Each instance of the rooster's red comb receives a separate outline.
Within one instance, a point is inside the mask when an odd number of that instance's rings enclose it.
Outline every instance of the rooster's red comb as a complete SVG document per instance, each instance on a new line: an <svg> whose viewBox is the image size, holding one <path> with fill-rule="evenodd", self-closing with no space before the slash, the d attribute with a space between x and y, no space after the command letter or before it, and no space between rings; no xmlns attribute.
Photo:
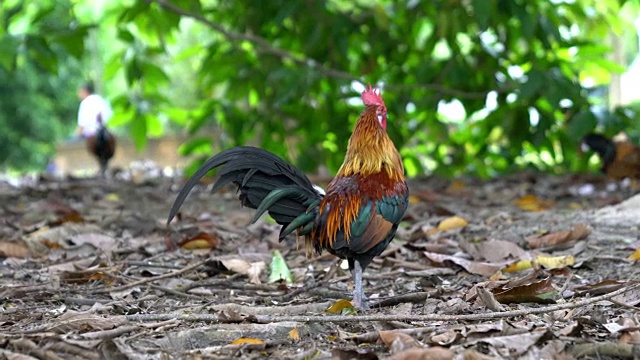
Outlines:
<svg viewBox="0 0 640 360"><path fill-rule="evenodd" d="M364 105L368 106L373 105L380 105L385 106L384 102L381 97L380 95L380 91L379 89L375 89L369 84L368 88L364 91L363 91L361 96L363 101Z"/></svg>

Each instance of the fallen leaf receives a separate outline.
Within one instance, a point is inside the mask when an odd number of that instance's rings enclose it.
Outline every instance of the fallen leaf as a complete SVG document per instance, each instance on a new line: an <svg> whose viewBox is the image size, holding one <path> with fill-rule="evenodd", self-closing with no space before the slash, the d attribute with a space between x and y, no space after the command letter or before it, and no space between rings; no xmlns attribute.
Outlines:
<svg viewBox="0 0 640 360"><path fill-rule="evenodd" d="M568 267L575 264L575 256L571 255L551 256L541 255L536 256L536 261L541 265L548 269L559 269Z"/></svg>
<svg viewBox="0 0 640 360"><path fill-rule="evenodd" d="M527 195L523 196L516 200L515 204L522 209L528 211L534 211L534 212L547 210L554 205L554 200L547 200L543 199L531 194Z"/></svg>
<svg viewBox="0 0 640 360"><path fill-rule="evenodd" d="M557 335L564 336L576 337L580 335L580 334L584 328L584 327L581 322L577 321L574 321L558 331Z"/></svg>
<svg viewBox="0 0 640 360"><path fill-rule="evenodd" d="M269 282L271 283L283 280L289 284L293 283L293 276L290 270L281 254L278 250L275 250L272 255L272 261L270 267L270 271Z"/></svg>
<svg viewBox="0 0 640 360"><path fill-rule="evenodd" d="M251 265L249 261L242 259L233 258L231 259L224 259L220 260L223 266L229 271L240 274L246 275L251 267Z"/></svg>
<svg viewBox="0 0 640 360"><path fill-rule="evenodd" d="M263 340L254 338L246 338L242 337L244 338L239 338L230 343L230 345L234 345L251 344L263 344L264 342Z"/></svg>
<svg viewBox="0 0 640 360"><path fill-rule="evenodd" d="M331 360L353 360L355 359L360 360L377 360L380 358L373 351L365 349L346 349L334 348L331 352Z"/></svg>
<svg viewBox="0 0 640 360"><path fill-rule="evenodd" d="M77 271L63 271L60 275L60 281L68 283L80 284L90 282L101 282L105 285L110 285L114 283L115 279L105 273L104 269L96 268L96 269Z"/></svg>
<svg viewBox="0 0 640 360"><path fill-rule="evenodd" d="M492 289L492 291L497 301L503 304L512 303L535 303L548 304L555 303L554 299L557 294L557 290L553 287L550 277L528 284L510 288L499 287Z"/></svg>
<svg viewBox="0 0 640 360"><path fill-rule="evenodd" d="M443 231L455 229L464 227L468 225L468 221L465 219L461 217L457 216L453 216L443 220L439 223L437 227L437 231Z"/></svg>
<svg viewBox="0 0 640 360"><path fill-rule="evenodd" d="M354 314L356 311L351 301L343 299L339 299L341 300L338 300L329 307L326 311L327 313L334 314L341 314L345 311L345 314Z"/></svg>
<svg viewBox="0 0 640 360"><path fill-rule="evenodd" d="M526 251L515 243L510 241L498 240L487 240L489 241L471 242L467 241L460 244L460 247L466 252L475 260L485 260L491 262L503 262L510 259L521 259L526 255Z"/></svg>
<svg viewBox="0 0 640 360"><path fill-rule="evenodd" d="M70 242L76 245L80 246L85 244L89 244L97 249L104 251L108 253L115 249L117 245L116 239L110 236L105 235L97 233L83 233L81 234L75 235L70 238Z"/></svg>
<svg viewBox="0 0 640 360"><path fill-rule="evenodd" d="M550 332L546 329L536 329L532 331L525 333L513 335L490 337L478 339L470 339L466 344L467 346L482 343L493 346L502 357L507 358L517 358L518 356L523 354L540 341L550 335Z"/></svg>
<svg viewBox="0 0 640 360"><path fill-rule="evenodd" d="M246 274L249 278L250 283L256 284L260 284L261 283L260 278L261 273L262 273L266 266L266 263L262 261L258 261L256 262L252 262L251 265Z"/></svg>
<svg viewBox="0 0 640 360"><path fill-rule="evenodd" d="M628 258L628 259L636 261L639 261L640 259L640 248L637 248Z"/></svg>
<svg viewBox="0 0 640 360"><path fill-rule="evenodd" d="M419 346L417 342L414 338L407 334L397 331L379 331L379 336L382 341L389 350L393 353L398 353L411 348Z"/></svg>
<svg viewBox="0 0 640 360"><path fill-rule="evenodd" d="M243 275L248 276L251 283L257 284L261 283L260 280L260 276L262 272L266 267L266 263L262 261L259 261L251 263L247 260L235 258L229 259L223 259L219 260L222 265L229 271L239 274Z"/></svg>
<svg viewBox="0 0 640 360"><path fill-rule="evenodd" d="M457 194L465 192L467 189L466 185L464 181L465 180L457 179L450 183L445 191L452 194Z"/></svg>
<svg viewBox="0 0 640 360"><path fill-rule="evenodd" d="M483 287L477 287L478 296L484 305L491 310L496 312L500 311L504 311L504 308L496 298L493 293L489 291Z"/></svg>
<svg viewBox="0 0 640 360"><path fill-rule="evenodd" d="M625 286L629 285L629 283L625 281L611 280L606 280L593 284L589 284L577 286L573 289L577 294L582 296L586 295L595 296L603 295L620 289Z"/></svg>
<svg viewBox="0 0 640 360"><path fill-rule="evenodd" d="M454 354L451 350L437 346L426 348L412 348L395 354L384 359L388 360L449 360L454 359Z"/></svg>
<svg viewBox="0 0 640 360"><path fill-rule="evenodd" d="M548 269L559 269L567 267L575 264L575 257L571 255L553 256L543 255L539 255L534 259L526 259L515 262L505 267L502 271L509 272L516 272L532 268L536 268L541 265Z"/></svg>
<svg viewBox="0 0 640 360"><path fill-rule="evenodd" d="M288 334L289 339L293 340L294 341L298 341L300 340L299 331L297 326L295 326Z"/></svg>
<svg viewBox="0 0 640 360"><path fill-rule="evenodd" d="M470 260L454 256L434 253L430 252L423 252L424 255L432 261L438 263L443 264L447 262L451 262L461 267L470 273L475 274L486 276L490 276L494 274L502 268L505 264L498 264L483 262L472 261Z"/></svg>
<svg viewBox="0 0 640 360"><path fill-rule="evenodd" d="M106 197L105 195L105 200L106 200L110 202L117 202L121 200L119 194L115 193L109 193Z"/></svg>
<svg viewBox="0 0 640 360"><path fill-rule="evenodd" d="M24 258L28 256L30 252L27 246L22 242L16 242L0 241L0 257L15 258Z"/></svg>
<svg viewBox="0 0 640 360"><path fill-rule="evenodd" d="M576 224L571 229L531 236L526 239L529 248L534 249L544 247L553 247L561 245L565 243L584 239L591 233L591 229L587 226L583 224Z"/></svg>
<svg viewBox="0 0 640 360"><path fill-rule="evenodd" d="M194 236L186 239L180 242L179 246L183 249L187 250L206 249L214 249L218 247L220 243L219 238L215 235L209 233L201 232Z"/></svg>

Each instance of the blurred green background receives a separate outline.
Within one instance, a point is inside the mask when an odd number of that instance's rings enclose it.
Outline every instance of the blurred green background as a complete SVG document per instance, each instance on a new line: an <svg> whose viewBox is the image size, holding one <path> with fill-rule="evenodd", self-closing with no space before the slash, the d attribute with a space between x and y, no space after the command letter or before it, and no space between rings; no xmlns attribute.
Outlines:
<svg viewBox="0 0 640 360"><path fill-rule="evenodd" d="M98 91L109 99L116 114L109 125L120 136L130 136L141 149L149 138L185 132L192 138L179 149L184 154L196 154L200 161L223 148L251 143L285 157L311 173L322 167L333 173L340 165L353 124L362 109L359 93L367 82L381 87L390 113L388 131L404 157L408 175L433 174L445 176L471 175L487 177L529 167L556 173L583 171L589 166L587 158L576 155L580 137L594 129L612 135L624 130L635 141L640 140L639 105L619 94L621 77L640 79L638 52L638 2L617 0L420 0L232 1L196 0L43 0L36 2L3 0L0 5L0 165L3 171L42 170L58 144L74 132L78 102L75 91L87 78L96 82Z"/></svg>

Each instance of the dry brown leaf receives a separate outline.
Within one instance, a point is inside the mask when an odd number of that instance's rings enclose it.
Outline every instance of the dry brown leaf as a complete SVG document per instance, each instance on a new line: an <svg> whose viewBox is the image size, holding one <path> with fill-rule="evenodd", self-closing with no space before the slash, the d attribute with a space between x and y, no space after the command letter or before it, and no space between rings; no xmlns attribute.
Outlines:
<svg viewBox="0 0 640 360"><path fill-rule="evenodd" d="M504 308L496 298L493 293L489 291L483 287L477 287L478 296L484 305L488 308L493 311L504 311Z"/></svg>
<svg viewBox="0 0 640 360"><path fill-rule="evenodd" d="M0 241L0 256L11 258L24 258L29 256L30 252L27 246L22 242L18 242Z"/></svg>
<svg viewBox="0 0 640 360"><path fill-rule="evenodd" d="M87 244L91 245L97 249L102 250L106 252L110 252L116 248L117 244L116 239L110 236L105 235L97 233L84 233L75 235L70 238L71 242L76 245L82 245Z"/></svg>
<svg viewBox="0 0 640 360"><path fill-rule="evenodd" d="M298 327L296 325L288 334L289 339L293 340L294 341L298 341L300 340L299 331Z"/></svg>
<svg viewBox="0 0 640 360"><path fill-rule="evenodd" d="M263 344L264 342L263 340L254 338L246 338L242 337L244 338L239 338L230 343L230 345L234 345L251 344Z"/></svg>
<svg viewBox="0 0 640 360"><path fill-rule="evenodd" d="M388 360L449 360L453 359L455 354L450 350L442 347L434 346L435 347L423 348L412 348L395 354L384 359Z"/></svg>
<svg viewBox="0 0 640 360"><path fill-rule="evenodd" d="M632 331L623 331L618 340L620 343L625 344L631 344L636 345L640 344L640 330L634 330Z"/></svg>
<svg viewBox="0 0 640 360"><path fill-rule="evenodd" d="M447 187L445 191L448 193L453 194L458 194L465 193L467 189L467 187L463 179L457 179L453 181L447 186Z"/></svg>
<svg viewBox="0 0 640 360"><path fill-rule="evenodd" d="M83 217L80 213L73 209L70 209L72 210L60 214L56 220L49 223L50 226L58 226L68 222L78 223L83 222L85 221Z"/></svg>
<svg viewBox="0 0 640 360"><path fill-rule="evenodd" d="M251 263L249 261L242 259L224 259L219 261L227 270L236 273L248 276L251 283L258 284L260 283L260 275L266 267L266 263L262 261Z"/></svg>
<svg viewBox="0 0 640 360"><path fill-rule="evenodd" d="M182 241L179 245L183 249L189 250L204 249L214 249L218 247L220 242L219 238L215 235L210 233L200 232L194 236L186 239Z"/></svg>
<svg viewBox="0 0 640 360"><path fill-rule="evenodd" d="M475 274L486 276L490 276L494 274L502 268L505 264L496 264L484 262L477 262L454 256L440 254L429 252L423 252L424 255L432 261L437 262L435 263L443 264L447 262L451 262L461 267L470 273Z"/></svg>
<svg viewBox="0 0 640 360"><path fill-rule="evenodd" d="M555 303L554 297L557 295L557 290L553 287L550 276L546 278L529 284L508 288L500 287L492 289L492 291L497 301L504 304L509 303L523 303L527 302L547 304Z"/></svg>
<svg viewBox="0 0 640 360"><path fill-rule="evenodd" d="M113 284L115 280L113 276L109 276L109 275L105 273L105 269L96 268L96 269L77 271L63 271L60 275L60 281L68 283L80 284L90 282L95 282L100 281L105 285L109 285Z"/></svg>
<svg viewBox="0 0 640 360"><path fill-rule="evenodd" d="M629 285L629 283L625 281L612 280L608 279L594 284L590 284L578 286L574 288L574 291L581 296L586 295L597 296L606 294L617 290L625 286Z"/></svg>
<svg viewBox="0 0 640 360"><path fill-rule="evenodd" d="M362 360L378 360L379 358L376 353L370 350L364 349L348 349L334 348L331 352L331 360L351 360L355 359Z"/></svg>
<svg viewBox="0 0 640 360"><path fill-rule="evenodd" d="M499 354L505 358L516 358L526 352L543 338L549 335L549 331L546 329L536 329L531 332L513 335L492 337L482 338L468 341L466 345L474 345L478 343L484 343L493 346Z"/></svg>
<svg viewBox="0 0 640 360"><path fill-rule="evenodd" d="M564 336L576 337L580 336L581 333L584 328L584 327L581 322L577 321L574 321L558 331L557 335Z"/></svg>
<svg viewBox="0 0 640 360"><path fill-rule="evenodd" d="M266 263L262 261L258 261L256 262L252 262L251 265L246 274L249 278L249 282L255 284L259 284L261 283L260 276L266 267Z"/></svg>
<svg viewBox="0 0 640 360"><path fill-rule="evenodd" d="M491 262L503 262L510 259L521 259L526 255L526 251L515 243L510 241L498 240L487 240L489 241L471 242L462 242L459 246L475 260L485 260Z"/></svg>
<svg viewBox="0 0 640 360"><path fill-rule="evenodd" d="M544 247L553 247L561 245L565 243L584 239L591 233L591 229L587 226L583 224L576 224L571 229L531 236L526 239L529 248L534 249Z"/></svg>
<svg viewBox="0 0 640 360"><path fill-rule="evenodd" d="M534 195L529 194L524 196L523 196L515 201L516 206L517 206L524 210L529 211L542 211L547 210L554 205L554 200L548 200L542 199Z"/></svg>
<svg viewBox="0 0 640 360"><path fill-rule="evenodd" d="M417 347L418 345L417 341L409 335L398 331L379 331L379 336L382 341L389 350L393 353L398 353L411 348Z"/></svg>

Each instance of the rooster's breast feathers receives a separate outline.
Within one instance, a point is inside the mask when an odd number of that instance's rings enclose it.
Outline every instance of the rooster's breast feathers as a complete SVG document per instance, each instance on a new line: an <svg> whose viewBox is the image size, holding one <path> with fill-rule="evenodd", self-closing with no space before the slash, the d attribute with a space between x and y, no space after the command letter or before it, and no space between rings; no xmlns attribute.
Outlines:
<svg viewBox="0 0 640 360"><path fill-rule="evenodd" d="M379 244L388 243L391 239L408 206L408 190L404 181L400 182L390 180L384 172L376 175L365 177L359 176L337 177L328 186L327 193L320 206L320 212L315 235L317 247L340 252L340 249L357 254L368 252Z"/></svg>

